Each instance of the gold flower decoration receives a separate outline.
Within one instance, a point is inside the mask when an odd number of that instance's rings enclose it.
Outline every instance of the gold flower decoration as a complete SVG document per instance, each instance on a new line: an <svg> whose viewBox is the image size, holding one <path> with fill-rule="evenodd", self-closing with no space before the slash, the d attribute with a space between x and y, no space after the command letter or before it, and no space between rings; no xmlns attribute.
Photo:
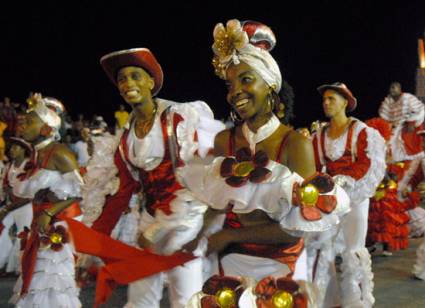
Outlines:
<svg viewBox="0 0 425 308"><path fill-rule="evenodd" d="M247 33L243 30L241 25L239 21L235 19L227 21L226 27L221 23L217 24L215 28L213 33L214 41L212 48L215 55L212 62L215 68L215 72L219 77L224 79L224 71L227 66L237 53L237 51L242 49L249 43L249 39Z"/></svg>

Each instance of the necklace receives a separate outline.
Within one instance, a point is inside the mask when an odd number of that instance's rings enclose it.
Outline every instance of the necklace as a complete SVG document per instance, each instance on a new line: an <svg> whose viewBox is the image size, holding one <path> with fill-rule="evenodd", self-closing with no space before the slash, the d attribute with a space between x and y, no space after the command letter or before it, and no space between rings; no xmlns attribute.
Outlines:
<svg viewBox="0 0 425 308"><path fill-rule="evenodd" d="M158 107L158 105L154 100L154 107L152 112L152 116L147 120L143 120L141 121L137 120L135 121L136 131L137 131L142 134L140 135L142 136L138 136L142 138L148 134L152 127L155 120Z"/></svg>

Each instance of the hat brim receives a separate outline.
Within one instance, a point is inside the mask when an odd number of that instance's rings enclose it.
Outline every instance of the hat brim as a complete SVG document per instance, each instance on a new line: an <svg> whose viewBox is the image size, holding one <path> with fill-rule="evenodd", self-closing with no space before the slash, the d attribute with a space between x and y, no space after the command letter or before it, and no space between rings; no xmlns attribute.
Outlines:
<svg viewBox="0 0 425 308"><path fill-rule="evenodd" d="M116 85L118 84L116 78L119 70L124 67L132 66L141 67L149 73L154 80L154 86L152 90L152 94L155 95L159 92L162 87L163 81L163 72L160 65L151 51L146 48L135 48L133 49L123 50L110 53L104 56L100 59L100 63L110 80Z"/></svg>
<svg viewBox="0 0 425 308"><path fill-rule="evenodd" d="M351 112L352 111L356 109L357 105L357 99L350 93L343 88L333 85L323 85L317 88L317 89L320 94L323 95L326 90L333 90L341 95L345 98L346 98L348 102L347 107L347 111Z"/></svg>

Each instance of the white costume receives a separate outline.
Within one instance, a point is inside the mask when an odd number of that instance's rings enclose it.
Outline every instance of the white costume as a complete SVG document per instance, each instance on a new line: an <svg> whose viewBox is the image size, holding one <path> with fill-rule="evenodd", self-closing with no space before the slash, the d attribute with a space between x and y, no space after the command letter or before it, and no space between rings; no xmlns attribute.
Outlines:
<svg viewBox="0 0 425 308"><path fill-rule="evenodd" d="M196 199L190 192L173 179L160 177L163 173L173 176L174 170L181 163L187 165L197 154L203 158L213 146L215 134L224 128L222 123L214 120L212 110L203 102L199 101L181 104L156 98L157 110L152 128L142 140L136 136L131 118L118 147L120 155L135 181L141 183L146 200L146 206L141 215L138 231L154 244L155 253L167 255L181 249L183 245L194 239L202 226L203 215L207 207ZM202 271L202 259L199 258L170 270L130 283L128 290L128 302L125 307L159 307L164 285L168 284L170 292L170 302L173 307L183 307L192 295L200 290L203 282ZM94 203L83 200L85 205L84 212L89 216L85 218L85 223L96 225L97 218L102 214L102 209L106 195L119 191L116 174L123 171L113 164L108 166L105 160L112 161L111 156L105 156L96 162L97 152L95 144L95 155L90 162L85 178L90 179L84 190L97 189L99 183L112 184L95 197ZM103 146L105 152L114 153L113 146ZM104 176L97 183L93 172ZM174 142L176 146L173 153L169 145ZM169 192L168 197L154 195ZM96 168L97 163L106 168ZM116 148L117 139L112 142Z"/></svg>
<svg viewBox="0 0 425 308"><path fill-rule="evenodd" d="M20 255L20 241L16 239L13 245L9 233L10 228L15 224L17 228L16 232L18 234L24 230L24 226L30 228L32 219L32 206L30 202L8 213L3 221L4 227L5 227L0 236L0 245L1 249L0 254L0 268L4 267L7 262L6 272L20 272L20 261L19 263ZM11 188L14 196L22 198L26 198L27 196L19 195L15 187L21 184L18 175L25 173L24 168L28 161L26 158L17 168L13 163L6 167L4 183Z"/></svg>
<svg viewBox="0 0 425 308"><path fill-rule="evenodd" d="M78 297L78 291L75 280L74 256L72 246L68 243L63 243L62 249L56 252L48 246L39 248L37 252L34 271L26 294L21 295L22 280L22 276L19 278L14 290L15 294L11 301L16 303L17 307L26 307L31 308L36 307L56 308L60 307L69 308L82 307ZM22 184L15 187L18 194L32 199L39 190L47 188L56 195L57 198L62 200L80 196L80 188L82 184L82 180L77 171L61 174L61 172L44 169L38 169L35 174ZM54 223L54 227L61 226L66 227L66 223L60 220ZM38 232L33 229L32 232Z"/></svg>
<svg viewBox="0 0 425 308"><path fill-rule="evenodd" d="M325 288L329 284L330 274L336 275L332 270L335 254L342 253L343 262L342 267L342 281L341 286L343 307L370 307L374 304L373 289L373 274L371 270L371 260L368 251L365 247L368 223L369 198L373 196L377 187L385 175L385 142L379 133L374 129L367 126L361 121L353 119L346 132L336 139L331 139L326 132L326 126L318 131L314 137L313 142L315 148L316 164L318 169L328 173L334 177L335 181L341 185L349 195L351 203L351 211L344 219L340 229L337 236L338 238L335 242L334 234L326 234L329 236L328 247L319 248L327 252L323 254L322 265L319 257L315 281L320 287ZM329 293L335 290L328 289Z"/></svg>

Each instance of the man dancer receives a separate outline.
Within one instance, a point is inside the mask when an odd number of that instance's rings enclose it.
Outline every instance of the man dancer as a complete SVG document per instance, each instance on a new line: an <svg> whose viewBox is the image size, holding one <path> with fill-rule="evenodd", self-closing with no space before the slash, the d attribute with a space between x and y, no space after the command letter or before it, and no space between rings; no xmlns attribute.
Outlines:
<svg viewBox="0 0 425 308"><path fill-rule="evenodd" d="M182 246L195 237L202 225L203 216L206 206L196 200L177 179L175 173L176 168L184 165L197 155L205 156L213 146L215 134L224 128L222 123L214 120L212 111L203 101L181 104L154 97L162 87L163 79L162 69L151 51L144 47L110 53L101 58L101 64L109 78L117 87L122 97L133 109L129 121L120 138L118 146L111 147L115 163L103 169L104 176L100 182L107 184L115 181L114 176L118 171L119 183L118 191L112 186L104 191L104 196L99 196L97 205L90 204L90 212L96 214L90 219L85 220L92 224L92 229L106 234L110 234L121 216L128 208L131 197L138 193L141 187L147 204L141 215L139 244L140 248L149 248L159 254L168 255L180 250ZM127 307L159 307L163 287L168 281L171 307L184 307L191 295L200 290L203 282L201 259L196 259L171 270L159 273L131 283L129 287ZM104 155L99 164L111 158ZM106 179L107 174L111 176L111 181ZM86 176L91 177L89 170ZM135 271L132 267L127 271Z"/></svg>
<svg viewBox="0 0 425 308"><path fill-rule="evenodd" d="M350 197L351 205L351 212L345 217L338 235L343 238L343 247L334 247L335 253L342 253L342 307L370 307L374 304L373 289L373 275L371 271L371 259L365 244L368 222L369 198L374 195L376 188L384 177L385 169L385 142L378 132L357 119L347 116L346 113L356 109L357 101L345 84L337 82L337 83L321 85L318 90L323 97L323 108L326 116L330 120L328 124L318 130L313 139L317 169L319 171L326 172L334 177L335 181L343 187Z"/></svg>

